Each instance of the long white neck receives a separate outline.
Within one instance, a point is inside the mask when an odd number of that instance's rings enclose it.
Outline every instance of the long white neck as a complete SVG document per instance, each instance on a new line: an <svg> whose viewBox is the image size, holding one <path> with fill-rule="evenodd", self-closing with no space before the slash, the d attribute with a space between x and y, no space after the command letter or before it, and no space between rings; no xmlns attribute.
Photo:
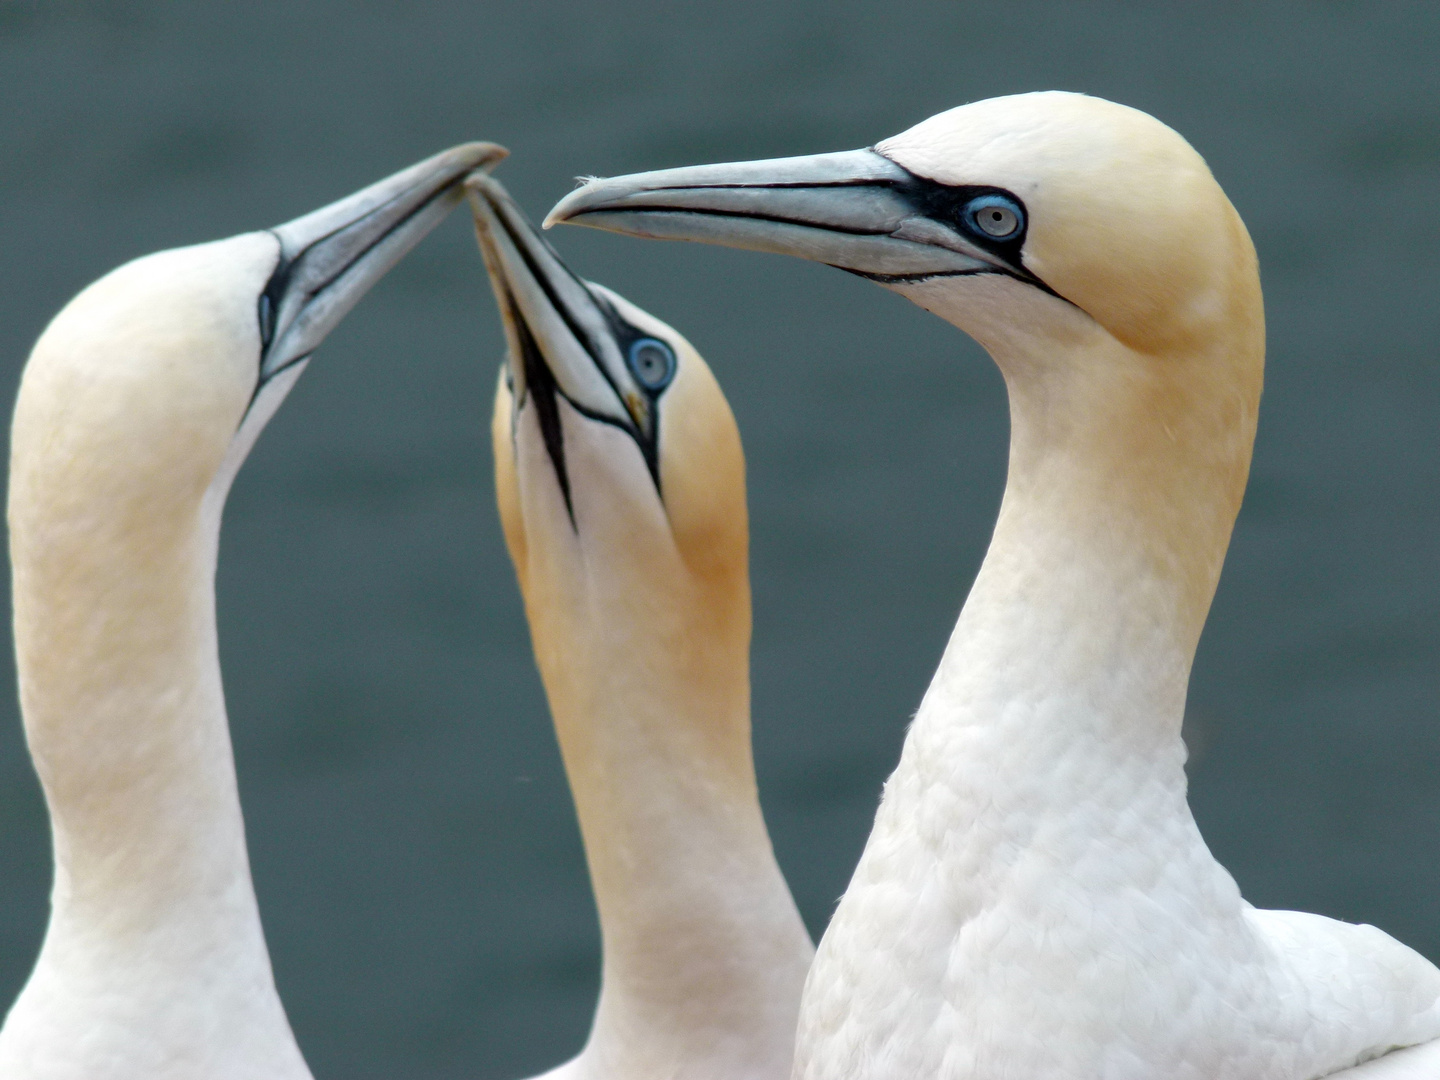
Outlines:
<svg viewBox="0 0 1440 1080"><path fill-rule="evenodd" d="M809 1080L848 1075L989 1075L1002 1062L1066 1062L1088 1071L1132 1019L1152 1014L1130 997L1146 990L1134 977L1158 956L1185 956L1174 972L1177 1000L1194 1000L1212 969L1191 957L1230 956L1237 968L1256 960L1237 889L1209 854L1188 809L1180 728L1190 667L1244 487L1260 387L1259 335L1188 354L1136 355L1078 311L1057 313L1051 298L1018 296L1004 280L968 285L969 309L954 312L943 278L919 299L976 335L1000 364L1010 393L1012 431L1007 488L990 548L909 734L854 878L822 943L807 988L798 1042L797 1075ZM849 1063L895 1058L892 1073Z"/></svg>
<svg viewBox="0 0 1440 1080"><path fill-rule="evenodd" d="M182 491L167 499L90 507L36 462L46 451L18 455L12 473L11 527L17 657L25 730L51 815L56 869L50 922L37 966L0 1035L0 1072L9 1077L308 1077L273 983L250 874L220 676L213 589L219 522L228 473L204 500Z"/></svg>
<svg viewBox="0 0 1440 1080"><path fill-rule="evenodd" d="M559 719L557 724L583 834L603 935L602 991L585 1057L598 1076L669 1077L683 1063L684 1075L774 1077L788 1076L800 991L814 951L773 855L759 805L750 750L747 686L731 700L718 702L682 692L638 694L634 685L596 694L583 720Z"/></svg>
<svg viewBox="0 0 1440 1080"><path fill-rule="evenodd" d="M707 584L680 561L661 516L635 524L636 511L599 482L576 485L582 501L594 490L610 496L579 507L586 539L599 552L589 564L567 519L552 515L552 525L518 558L534 642L583 835L604 945L599 1002L586 1050L558 1074L609 1080L747 1077L778 1080L789 1074L801 991L814 951L775 860L762 816L750 749L749 598L742 571Z"/></svg>
<svg viewBox="0 0 1440 1080"><path fill-rule="evenodd" d="M1076 312L1069 341L1038 340L1008 327L986 341L1005 375L1011 404L1012 438L1006 491L989 551L916 721L905 757L947 771L966 808L955 806L954 824L985 846L1040 843L1049 857L1085 859L1081 838L1130 830L1133 853L1148 834L1158 860L1185 858L1180 851L1201 844L1185 802L1181 723L1194 650L1216 585L1248 470L1259 385L1259 356L1248 339L1175 355L1140 357ZM1020 832L990 828L1008 809L1027 821ZM981 875L979 888L998 887L996 875ZM1004 859L994 850L975 859Z"/></svg>

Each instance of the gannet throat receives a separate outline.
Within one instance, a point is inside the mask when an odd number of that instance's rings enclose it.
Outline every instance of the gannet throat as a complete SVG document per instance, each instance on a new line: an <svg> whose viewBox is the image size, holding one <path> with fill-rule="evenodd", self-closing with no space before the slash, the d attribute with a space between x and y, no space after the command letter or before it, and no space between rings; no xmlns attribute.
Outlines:
<svg viewBox="0 0 1440 1080"><path fill-rule="evenodd" d="M86 288L55 317L34 347L21 381L12 430L9 515L18 674L26 737L50 812L56 861L50 920L36 966L0 1031L0 1075L11 1080L309 1080L276 991L250 877L219 668L214 583L221 514L230 483L252 444L326 334L366 291L462 197L458 180L504 154L491 144L470 144L445 152L336 204L274 229L150 255L124 265Z"/></svg>

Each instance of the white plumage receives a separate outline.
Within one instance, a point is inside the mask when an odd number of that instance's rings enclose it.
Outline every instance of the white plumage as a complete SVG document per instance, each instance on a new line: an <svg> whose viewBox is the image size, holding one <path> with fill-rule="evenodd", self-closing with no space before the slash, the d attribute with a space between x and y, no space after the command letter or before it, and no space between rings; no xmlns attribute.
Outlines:
<svg viewBox="0 0 1440 1080"><path fill-rule="evenodd" d="M550 217L622 231L797 254L872 277L971 334L990 352L1006 379L1012 417L1008 483L992 544L888 784L867 848L819 950L803 998L795 1076L804 1080L1021 1077L1036 1080L1314 1080L1396 1048L1440 1038L1440 970L1381 931L1304 914L1253 910L1203 842L1186 802L1180 730L1189 671L1247 477L1263 370L1263 316L1255 257L1244 227L1200 158L1177 134L1143 113L1078 94L1038 94L985 101L943 113L867 151L672 170L594 182L566 197ZM1438 1075L1434 1045L1356 1071L1353 1076Z"/></svg>

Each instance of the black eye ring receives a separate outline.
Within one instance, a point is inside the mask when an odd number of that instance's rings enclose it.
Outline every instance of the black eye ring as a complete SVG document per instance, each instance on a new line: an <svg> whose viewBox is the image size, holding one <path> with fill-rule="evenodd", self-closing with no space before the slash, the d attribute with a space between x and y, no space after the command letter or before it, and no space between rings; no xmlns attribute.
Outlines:
<svg viewBox="0 0 1440 1080"><path fill-rule="evenodd" d="M962 212L963 222L974 232L987 239L1005 241L1021 236L1025 227L1025 212L1017 202L1006 196L996 193L977 196L966 204Z"/></svg>
<svg viewBox="0 0 1440 1080"><path fill-rule="evenodd" d="M676 368L676 359L673 350L665 343L652 337L644 337L633 342L627 351L626 357L629 369L638 382L652 393L657 393L665 388L673 379Z"/></svg>

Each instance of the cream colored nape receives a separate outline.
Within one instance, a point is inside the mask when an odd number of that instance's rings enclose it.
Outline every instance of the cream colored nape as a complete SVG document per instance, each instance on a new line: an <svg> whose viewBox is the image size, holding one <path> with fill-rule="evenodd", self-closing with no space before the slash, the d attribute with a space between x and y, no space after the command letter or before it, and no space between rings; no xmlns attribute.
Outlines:
<svg viewBox="0 0 1440 1080"><path fill-rule="evenodd" d="M23 377L12 430L9 512L21 701L29 744L50 807L57 868L50 923L36 968L0 1033L0 1074L7 1080L309 1078L274 987L251 884L219 675L212 585L223 490L258 427L237 433L256 386L261 348L256 301L281 253L275 236L259 233L138 259L88 287L58 315L36 345ZM271 380L272 409L298 369Z"/></svg>
<svg viewBox="0 0 1440 1080"><path fill-rule="evenodd" d="M578 1058L545 1075L553 1080L781 1080L789 1075L800 989L814 951L772 854L758 800L750 746L748 538L742 449L733 416L709 368L681 335L610 291L591 285L627 322L669 345L678 361L674 379L659 398L658 490L635 438L617 426L587 418L557 394L573 520L543 440L533 400L517 408L503 377L497 393L493 428L499 505L576 805L601 922L603 954L601 995L589 1040Z"/></svg>

